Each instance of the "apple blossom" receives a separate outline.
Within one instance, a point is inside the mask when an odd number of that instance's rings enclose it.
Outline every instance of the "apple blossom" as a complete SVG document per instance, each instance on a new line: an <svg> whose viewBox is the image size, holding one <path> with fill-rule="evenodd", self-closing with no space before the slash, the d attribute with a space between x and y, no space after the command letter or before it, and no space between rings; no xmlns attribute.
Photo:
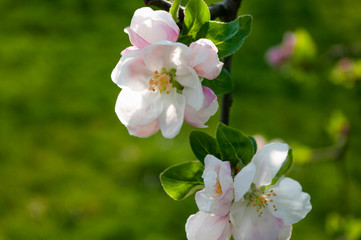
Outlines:
<svg viewBox="0 0 361 240"><path fill-rule="evenodd" d="M233 180L231 172L230 162L224 162L211 155L207 155L204 160L205 164L205 168L202 177L204 180L205 187L203 190L196 192L196 202L200 211L188 218L186 225L187 238L190 240L226 240L230 238L231 234L231 227L228 214L231 208L232 201L234 197L233 188Z"/></svg>
<svg viewBox="0 0 361 240"><path fill-rule="evenodd" d="M192 240L200 239L219 240L229 240L231 235L237 240L286 240L290 238L292 230L292 224L304 218L311 209L310 196L302 191L301 185L295 180L285 177L280 178L273 186L272 183L288 156L289 145L280 143L274 143L266 145L254 155L251 162L246 166L235 176L233 186L231 182L232 177L230 171L228 171L229 162L223 162L208 154L205 160L205 168L203 176L205 183L205 188L196 194L196 201L200 211L196 214L189 217L186 224L187 239ZM229 209L229 202L233 200L233 195L229 191L234 192L234 201ZM221 179L227 179L223 185Z"/></svg>
<svg viewBox="0 0 361 240"><path fill-rule="evenodd" d="M218 159L211 155L207 155L205 158L205 169L202 176L204 180L205 187L203 190L196 192L196 202L199 209L201 211L214 214L215 215L222 216L227 215L230 209L234 194L233 193L233 179L231 175L231 168L229 162L224 162Z"/></svg>
<svg viewBox="0 0 361 240"><path fill-rule="evenodd" d="M118 97L116 105L116 112L121 122L127 127L130 134L140 137L146 137L152 135L160 129L164 137L168 138L172 138L178 134L185 118L187 122L197 127L205 127L204 124L216 111L218 107L213 91L205 87L202 88L201 82L194 68L190 64L195 56L192 49L181 43L176 43L168 41L161 41L139 49L134 50L122 56L120 60L111 75L112 79L122 90Z"/></svg>
<svg viewBox="0 0 361 240"><path fill-rule="evenodd" d="M173 19L170 13L163 10L154 10L148 7L144 7L136 10L132 18L130 26L124 30L129 36L130 41L133 46L126 49L122 52L122 56L127 53L136 49L143 48L159 41L166 40L176 42L178 38L180 30L176 23Z"/></svg>
<svg viewBox="0 0 361 240"><path fill-rule="evenodd" d="M310 196L306 193L302 192L302 187L298 182L290 178L284 177L278 180L276 184L271 185L274 178L287 158L289 149L288 144L277 143L273 143L265 146L256 153L247 167L247 171L241 170L236 176L234 180L235 198L230 214L230 218L234 226L233 235L236 240L246 240L251 239L256 240L289 239L291 235L292 225L304 218L311 209Z"/></svg>
<svg viewBox="0 0 361 240"><path fill-rule="evenodd" d="M284 36L282 44L278 46L273 47L268 50L266 54L266 59L270 66L279 67L283 65L285 62L291 58L295 48L296 42L297 39L295 34L291 32L287 32Z"/></svg>

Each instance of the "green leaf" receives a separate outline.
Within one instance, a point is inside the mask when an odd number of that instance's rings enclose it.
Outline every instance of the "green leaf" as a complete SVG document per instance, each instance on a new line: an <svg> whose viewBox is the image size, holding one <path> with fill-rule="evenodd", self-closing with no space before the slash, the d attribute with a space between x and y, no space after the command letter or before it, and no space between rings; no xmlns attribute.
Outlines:
<svg viewBox="0 0 361 240"><path fill-rule="evenodd" d="M257 151L257 143L254 137L250 136L249 137L249 138L251 141L253 145L254 149L254 153L258 152Z"/></svg>
<svg viewBox="0 0 361 240"><path fill-rule="evenodd" d="M254 154L254 147L250 139L242 132L236 129L227 126L222 123L219 123L216 132L216 138L221 154L223 161L230 161L232 167L236 166L240 163L244 166L248 164L251 160Z"/></svg>
<svg viewBox="0 0 361 240"><path fill-rule="evenodd" d="M170 9L170 11L169 11L172 16L172 17L176 23L178 20L178 11L181 1L182 0L174 0Z"/></svg>
<svg viewBox="0 0 361 240"><path fill-rule="evenodd" d="M232 54L241 47L244 41L248 36L251 30L252 15L242 15L235 20L231 22L225 23L223 22L211 21L203 25L203 26L197 35L197 39L203 37L212 40L218 49L218 54L219 58L223 58L227 56Z"/></svg>
<svg viewBox="0 0 361 240"><path fill-rule="evenodd" d="M216 95L222 95L228 93L232 91L234 87L233 81L232 81L230 73L225 69L223 68L220 74L216 79L212 80L205 79L202 81L202 85L206 86L212 89Z"/></svg>
<svg viewBox="0 0 361 240"><path fill-rule="evenodd" d="M210 13L207 4L202 0L190 0L186 6L185 10L184 27L182 31L183 36L184 35L190 35L194 37L196 36L198 32L204 24L210 21Z"/></svg>
<svg viewBox="0 0 361 240"><path fill-rule="evenodd" d="M193 37L189 35L182 35L184 36L180 36L177 41L178 42L182 43L188 46L194 41Z"/></svg>
<svg viewBox="0 0 361 240"><path fill-rule="evenodd" d="M202 175L204 170L204 166L201 162L197 161L191 161L193 162L188 162L176 165L170 167L160 174L160 178L163 188L168 195L172 198L176 200L181 200L187 197L191 194L198 190L203 188L203 182Z"/></svg>
<svg viewBox="0 0 361 240"><path fill-rule="evenodd" d="M284 175L285 175L290 168L293 162L293 152L292 148L289 148L288 153L286 159L283 163L276 175L274 178L273 178L271 186L272 185L276 184L279 179Z"/></svg>
<svg viewBox="0 0 361 240"><path fill-rule="evenodd" d="M204 160L207 155L210 154L220 159L221 155L215 138L202 131L192 131L190 135L190 142L191 148L196 157L204 164Z"/></svg>

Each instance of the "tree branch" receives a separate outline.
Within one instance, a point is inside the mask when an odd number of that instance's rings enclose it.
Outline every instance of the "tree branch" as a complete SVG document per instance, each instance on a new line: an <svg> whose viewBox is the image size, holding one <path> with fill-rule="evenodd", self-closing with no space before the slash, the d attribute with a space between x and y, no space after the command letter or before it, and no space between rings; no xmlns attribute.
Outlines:
<svg viewBox="0 0 361 240"><path fill-rule="evenodd" d="M211 14L211 19L215 19L218 17L222 20L226 22L228 22L234 20L237 15L238 9L240 8L241 2L243 0L224 0L224 1L217 3L213 4L209 6L209 10ZM170 1L164 0L144 0L145 5L148 6L154 6L164 10L169 11L170 8L172 4ZM183 21L184 17L184 7L180 7L179 10L179 15L180 21Z"/></svg>

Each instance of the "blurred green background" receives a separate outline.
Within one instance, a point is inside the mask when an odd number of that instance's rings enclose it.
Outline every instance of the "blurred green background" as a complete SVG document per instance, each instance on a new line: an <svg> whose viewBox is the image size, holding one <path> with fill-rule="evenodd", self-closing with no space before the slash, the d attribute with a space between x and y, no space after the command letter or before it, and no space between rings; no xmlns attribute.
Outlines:
<svg viewBox="0 0 361 240"><path fill-rule="evenodd" d="M110 74L120 57L120 52L131 43L122 29L128 26L135 10L144 6L143 1L97 0L30 0L24 1L0 0L0 240L19 239L133 239L152 240L185 239L184 225L189 215L198 211L193 196L180 202L170 199L161 189L158 174L170 165L195 159L188 144L188 135L193 128L185 124L177 138L170 140L164 139L159 133L147 139L132 138L114 114L115 101L120 90L110 79ZM233 58L232 74L235 81L234 100L231 112L230 125L240 129L250 135L261 134L268 139L280 138L294 147L295 163L288 175L301 183L305 192L310 193L313 209L304 220L294 226L293 239L336 239L347 236L351 239L359 239L361 228L361 120L360 87L348 88L333 84L329 79L329 70L337 61L329 54L334 45L350 46L361 42L361 0L300 0L279 2L260 0L244 0L239 14L250 13L254 18L252 33L242 48ZM265 63L264 54L268 48L281 42L283 33L302 27L309 32L319 50L312 69L305 68L296 82L289 74L273 70ZM307 159L310 149L326 147L335 143L327 127L336 110L340 112L350 121L350 144L344 158L338 161L297 164L298 159ZM213 135L219 118L219 113L209 121L207 132Z"/></svg>

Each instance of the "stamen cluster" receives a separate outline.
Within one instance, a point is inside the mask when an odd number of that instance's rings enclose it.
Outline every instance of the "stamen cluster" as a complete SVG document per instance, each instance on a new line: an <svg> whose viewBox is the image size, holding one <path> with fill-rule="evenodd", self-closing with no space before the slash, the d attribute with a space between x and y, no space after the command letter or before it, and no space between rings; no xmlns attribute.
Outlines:
<svg viewBox="0 0 361 240"><path fill-rule="evenodd" d="M262 209L265 209L267 205L268 206L272 204L274 211L277 211L277 208L275 204L273 204L274 200L270 197L276 197L277 195L272 188L269 192L265 192L264 186L259 189L256 188L254 184L252 184L251 188L251 192L249 192L244 196L245 200L249 200L248 201L247 207L248 206L252 205L255 209L256 208L258 213L259 213L258 217L261 217L263 213Z"/></svg>
<svg viewBox="0 0 361 240"><path fill-rule="evenodd" d="M168 73L167 70L164 68L162 68L160 72L156 70L156 71L153 72L152 77L149 81L149 90L156 92L155 91L159 90L160 93L166 92L166 94L169 94L171 89L173 88L174 79L175 75L175 69L171 69Z"/></svg>

